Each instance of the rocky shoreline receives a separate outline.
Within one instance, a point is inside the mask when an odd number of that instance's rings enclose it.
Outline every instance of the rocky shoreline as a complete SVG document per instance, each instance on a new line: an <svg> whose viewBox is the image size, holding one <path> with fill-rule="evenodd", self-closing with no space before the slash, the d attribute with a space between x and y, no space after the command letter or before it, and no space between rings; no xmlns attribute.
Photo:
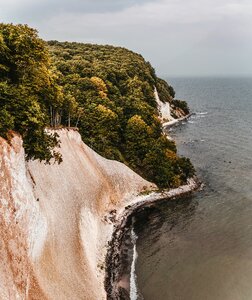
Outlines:
<svg viewBox="0 0 252 300"><path fill-rule="evenodd" d="M157 191L145 196L140 196L135 199L131 205L126 206L124 210L115 217L114 228L111 241L108 243L108 247L106 259L106 265L105 288L108 300L115 300L130 299L129 290L129 278L123 279L126 270L130 262L125 262L130 255L132 251L131 248L130 231L132 223L132 218L141 210L154 205L158 201L176 200L180 198L190 196L192 193L200 188L203 184L195 177L188 180L187 184L178 188L158 193Z"/></svg>
<svg viewBox="0 0 252 300"><path fill-rule="evenodd" d="M180 118L176 119L166 122L165 121L162 125L164 129L169 128L173 126L175 126L182 122L183 121L187 120L189 118L194 114L192 113L190 113Z"/></svg>

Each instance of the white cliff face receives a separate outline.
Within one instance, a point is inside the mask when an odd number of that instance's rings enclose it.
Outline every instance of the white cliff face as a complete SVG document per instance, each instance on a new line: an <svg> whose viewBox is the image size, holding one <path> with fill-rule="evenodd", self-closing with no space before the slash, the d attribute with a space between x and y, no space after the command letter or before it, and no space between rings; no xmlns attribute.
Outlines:
<svg viewBox="0 0 252 300"><path fill-rule="evenodd" d="M35 198L31 181L28 174L24 158L24 151L22 145L22 141L18 136L14 136L10 145L0 137L0 299L27 299L30 291L36 299L42 299L43 293L37 284L32 265L32 261L31 250L37 242L36 237L36 231L41 231L41 225L44 229L46 224Z"/></svg>
<svg viewBox="0 0 252 300"><path fill-rule="evenodd" d="M169 121L173 121L174 119L171 115L171 110L169 102L166 102L164 103L160 100L156 87L154 89L154 94L157 104L157 108L158 106L159 113L161 120L162 123L169 122Z"/></svg>
<svg viewBox="0 0 252 300"><path fill-rule="evenodd" d="M165 128L171 126L188 118L189 115L185 115L184 111L179 108L175 108L175 109L170 106L169 102L166 102L164 103L160 100L156 87L154 89L154 95L156 100L159 113L159 117L160 117L163 128ZM173 118L171 114L171 110L176 117L177 118ZM171 139L169 138L171 137L167 136L168 139Z"/></svg>
<svg viewBox="0 0 252 300"><path fill-rule="evenodd" d="M107 247L107 243L111 238L113 224L105 217L113 210L121 211L141 190L155 187L151 183L147 182L123 164L103 158L97 154L83 143L77 131L63 129L58 131L61 142L60 151L63 157L63 163L47 165L38 161L25 162L21 137L14 136L10 145L5 140L0 138L0 299L6 300L27 299L105 299L104 280L104 264Z"/></svg>

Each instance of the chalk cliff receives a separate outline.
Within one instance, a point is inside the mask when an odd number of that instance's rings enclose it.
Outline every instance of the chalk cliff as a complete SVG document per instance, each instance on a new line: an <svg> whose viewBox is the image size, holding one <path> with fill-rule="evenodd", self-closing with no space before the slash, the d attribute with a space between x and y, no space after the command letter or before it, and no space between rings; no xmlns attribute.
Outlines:
<svg viewBox="0 0 252 300"><path fill-rule="evenodd" d="M164 103L160 100L158 92L155 86L154 91L154 95L157 105L157 107L159 112L159 116L162 123L169 122L169 121L173 121L174 119L171 114L171 109L169 101Z"/></svg>
<svg viewBox="0 0 252 300"><path fill-rule="evenodd" d="M126 166L118 162L104 159L83 143L78 131L62 129L58 131L61 142L60 151L63 157L63 163L47 165L38 161L25 162L21 138L15 134L9 143L0 137L0 299L6 300L27 299L106 299L104 287L105 258L107 251L107 244L112 235L113 229L112 221L115 213L123 209L140 192L155 186L144 180Z"/></svg>

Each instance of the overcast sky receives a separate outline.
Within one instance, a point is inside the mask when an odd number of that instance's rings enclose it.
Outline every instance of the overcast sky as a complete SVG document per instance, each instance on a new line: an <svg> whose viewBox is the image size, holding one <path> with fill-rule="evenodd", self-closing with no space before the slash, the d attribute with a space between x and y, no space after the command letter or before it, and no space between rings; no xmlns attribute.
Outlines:
<svg viewBox="0 0 252 300"><path fill-rule="evenodd" d="M224 76L252 75L252 0L119 0L0 0L0 17L2 22L25 23L38 29L40 36L46 40L75 41L117 45L123 46L140 53L151 62L159 75L178 76L211 76L215 75Z"/></svg>

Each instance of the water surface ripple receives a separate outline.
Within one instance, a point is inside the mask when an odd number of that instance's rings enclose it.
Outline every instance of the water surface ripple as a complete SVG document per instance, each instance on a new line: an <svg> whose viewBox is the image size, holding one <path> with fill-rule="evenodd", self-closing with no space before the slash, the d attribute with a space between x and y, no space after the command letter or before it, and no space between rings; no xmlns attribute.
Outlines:
<svg viewBox="0 0 252 300"><path fill-rule="evenodd" d="M171 133L176 140L180 154L190 157L197 170L199 176L206 184L205 190L196 194L193 198L172 202L166 202L140 214L135 229L138 237L137 244L138 259L136 265L138 287L145 300L252 300L252 137L252 78L185 78L175 79L170 77L169 81L174 87L178 98L187 100L192 110L196 113L188 122L173 129Z"/></svg>

